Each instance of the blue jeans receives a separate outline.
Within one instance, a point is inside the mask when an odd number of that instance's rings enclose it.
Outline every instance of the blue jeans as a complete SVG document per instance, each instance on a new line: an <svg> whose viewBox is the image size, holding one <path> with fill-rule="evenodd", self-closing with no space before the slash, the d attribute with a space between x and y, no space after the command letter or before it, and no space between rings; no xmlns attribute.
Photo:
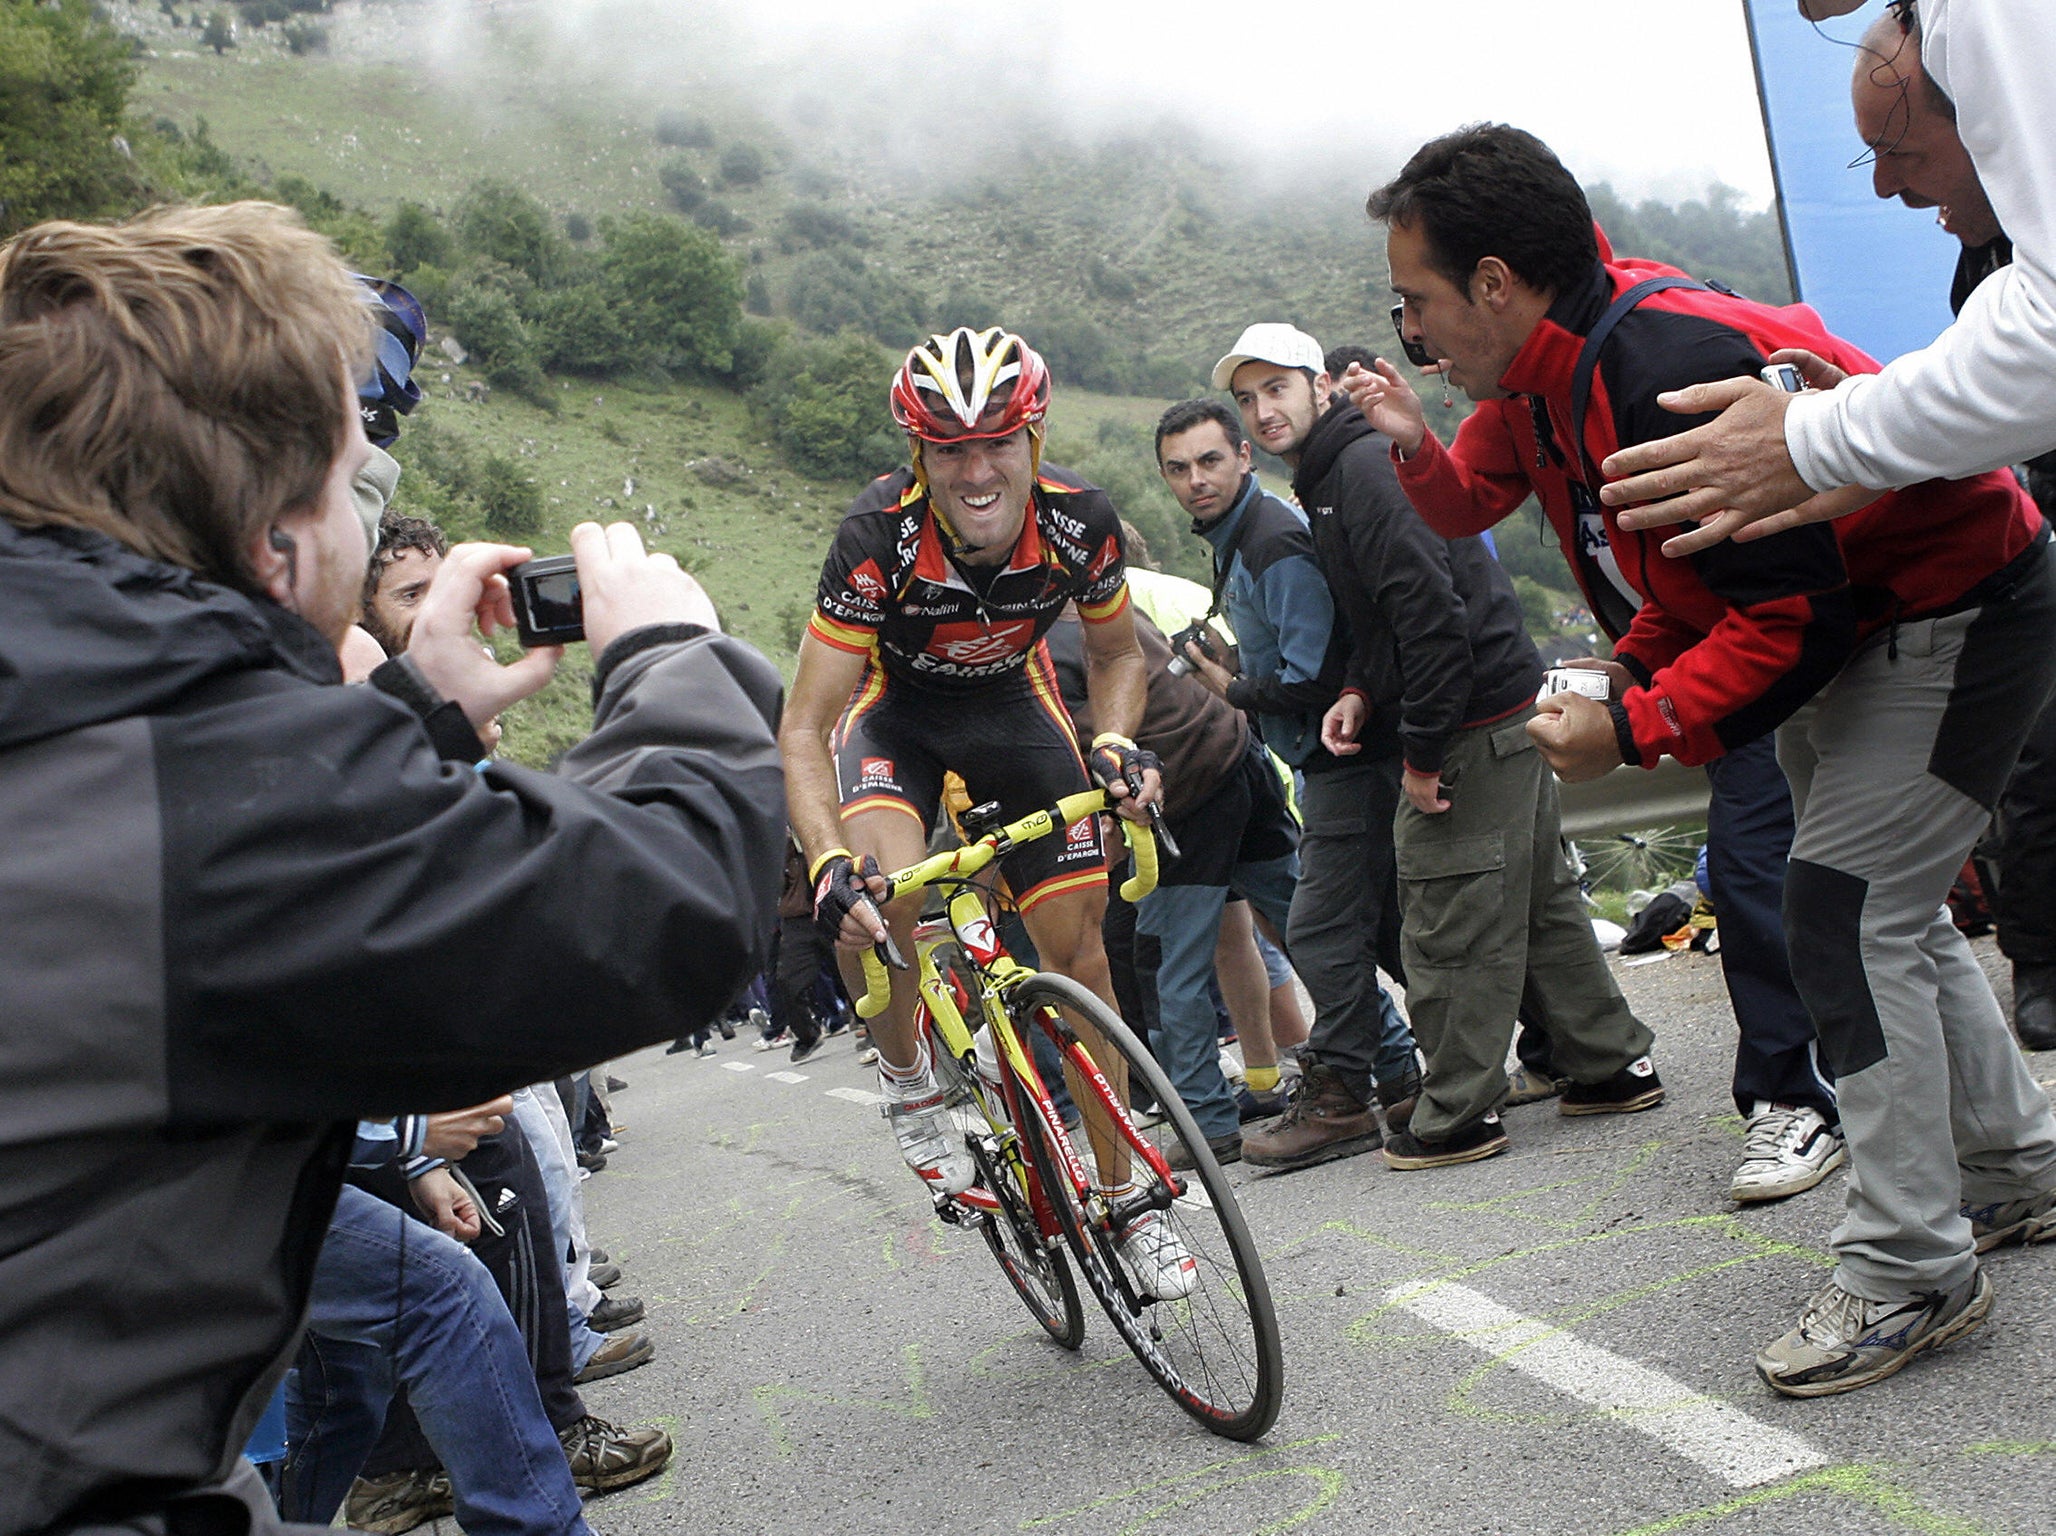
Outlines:
<svg viewBox="0 0 2056 1536"><path fill-rule="evenodd" d="M522 1338L489 1272L464 1246L357 1188L343 1187L312 1282L307 1336L288 1388L289 1453L284 1481L286 1519L324 1524L332 1518L381 1428L387 1403L403 1381L424 1434L450 1473L458 1521L470 1536L590 1536L562 1446L545 1413Z"/></svg>
<svg viewBox="0 0 2056 1536"><path fill-rule="evenodd" d="M1260 747L1253 742L1241 761L1202 801L1182 811L1169 823L1183 851L1180 859L1165 866L1161 885L1135 907L1138 956L1153 956L1156 1011L1151 1048L1205 1135L1213 1140L1235 1134L1240 1124L1236 1103L1220 1070L1217 1018L1211 990L1223 908L1231 891L1245 898L1282 933L1286 927L1300 870L1294 829L1278 781ZM1138 962L1146 988L1151 966Z"/></svg>

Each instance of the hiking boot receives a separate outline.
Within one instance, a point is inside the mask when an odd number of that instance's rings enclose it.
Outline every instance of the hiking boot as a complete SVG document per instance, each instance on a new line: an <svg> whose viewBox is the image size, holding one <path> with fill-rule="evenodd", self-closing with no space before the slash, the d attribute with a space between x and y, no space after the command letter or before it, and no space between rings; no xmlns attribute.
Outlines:
<svg viewBox="0 0 2056 1536"><path fill-rule="evenodd" d="M2056 1189L2027 1199L1976 1206L1966 1204L1961 1207L1961 1214L1971 1222L1976 1251L1982 1253L2013 1243L2032 1244L2056 1240Z"/></svg>
<svg viewBox="0 0 2056 1536"><path fill-rule="evenodd" d="M644 1319L646 1310L641 1299L633 1297L609 1297L603 1298L592 1310L587 1319L589 1326L597 1333L614 1333Z"/></svg>
<svg viewBox="0 0 2056 1536"><path fill-rule="evenodd" d="M643 1480L662 1470L673 1454L673 1442L663 1430L652 1427L626 1429L589 1413L559 1434L574 1482L583 1489L598 1493L621 1488Z"/></svg>
<svg viewBox="0 0 2056 1536"><path fill-rule="evenodd" d="M1748 1122L1743 1161L1731 1181L1730 1198L1741 1204L1781 1199L1814 1187L1847 1161L1845 1139L1813 1109L1756 1101Z"/></svg>
<svg viewBox="0 0 2056 1536"><path fill-rule="evenodd" d="M2014 1029L2023 1048L2032 1052L2056 1050L2056 965L2016 963L2013 968L2014 998L2013 1017Z"/></svg>
<svg viewBox="0 0 2056 1536"><path fill-rule="evenodd" d="M1374 1084L1374 1093L1382 1112L1387 1132L1403 1131L1409 1124L1422 1084L1422 1078L1418 1068L1410 1068L1403 1076L1389 1081L1382 1081Z"/></svg>
<svg viewBox="0 0 2056 1536"><path fill-rule="evenodd" d="M1522 1066L1508 1076L1508 1091L1502 1107L1507 1108L1518 1107L1556 1097L1561 1093L1563 1085L1553 1076Z"/></svg>
<svg viewBox="0 0 2056 1536"><path fill-rule="evenodd" d="M1656 1107L1664 1100L1664 1090L1650 1057L1643 1055L1608 1078L1596 1083L1569 1082L1563 1086L1559 1104L1559 1115L1568 1116L1638 1112Z"/></svg>
<svg viewBox="0 0 2056 1536"><path fill-rule="evenodd" d="M574 1384L583 1385L628 1372L645 1364L654 1356L655 1346L645 1333L637 1331L612 1334L574 1378Z"/></svg>
<svg viewBox="0 0 2056 1536"><path fill-rule="evenodd" d="M1238 1131L1219 1137L1207 1137L1207 1144L1217 1163L1223 1166L1243 1160L1243 1135ZM1186 1143L1181 1138L1169 1146L1165 1154L1167 1166L1173 1171L1182 1172L1194 1171L1196 1163Z"/></svg>
<svg viewBox="0 0 2056 1536"><path fill-rule="evenodd" d="M611 1263L594 1263L589 1266L587 1277L593 1285L602 1290L609 1289L623 1281L623 1273L619 1266Z"/></svg>
<svg viewBox="0 0 2056 1536"><path fill-rule="evenodd" d="M966 1148L948 1133L954 1129L947 1113L946 1096L938 1084L931 1065L926 1065L921 1075L910 1082L899 1082L887 1073L880 1062L880 1085L885 1101L880 1109L892 1124L903 1158L933 1192L952 1196L963 1192L976 1181L976 1168Z"/></svg>
<svg viewBox="0 0 2056 1536"><path fill-rule="evenodd" d="M1160 1213L1152 1209L1130 1220L1115 1236L1116 1249L1140 1291L1159 1300L1174 1300L1189 1296L1197 1289L1199 1277L1197 1262Z"/></svg>
<svg viewBox="0 0 2056 1536"><path fill-rule="evenodd" d="M1386 1163L1394 1169L1415 1170L1482 1160L1505 1152L1511 1146L1497 1112L1490 1112L1480 1120L1459 1128L1443 1138L1430 1139L1416 1136L1409 1130L1400 1131L1387 1139L1382 1152Z"/></svg>
<svg viewBox="0 0 2056 1536"><path fill-rule="evenodd" d="M1377 1115L1353 1093L1333 1068L1317 1061L1308 1067L1301 1089L1283 1115L1270 1124L1243 1134L1243 1158L1253 1166L1289 1170L1310 1166L1374 1149L1381 1142Z"/></svg>
<svg viewBox="0 0 2056 1536"><path fill-rule="evenodd" d="M358 1477L352 1485L344 1504L347 1527L384 1536L398 1536L423 1524L453 1514L454 1507L453 1491L447 1475L442 1469L404 1471L373 1477Z"/></svg>
<svg viewBox="0 0 2056 1536"><path fill-rule="evenodd" d="M1857 1389L1894 1374L1922 1350L1942 1346L1974 1330L1986 1319L1992 1305L1992 1286L1981 1268L1951 1293L1926 1293L1898 1302L1870 1302L1851 1294L1832 1279L1811 1299L1796 1327L1756 1356L1756 1369L1766 1384L1784 1395L1802 1397L1822 1396Z"/></svg>
<svg viewBox="0 0 2056 1536"><path fill-rule="evenodd" d="M817 1054L825 1044L825 1037L818 1032L810 1039L796 1040L793 1045L789 1054L789 1061L795 1065L805 1062Z"/></svg>

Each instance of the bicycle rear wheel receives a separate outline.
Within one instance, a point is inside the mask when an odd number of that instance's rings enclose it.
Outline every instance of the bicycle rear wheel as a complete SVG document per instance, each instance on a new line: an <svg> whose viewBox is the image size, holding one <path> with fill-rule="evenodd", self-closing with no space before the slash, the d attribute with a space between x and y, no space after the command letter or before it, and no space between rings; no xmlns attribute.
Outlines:
<svg viewBox="0 0 2056 1536"><path fill-rule="evenodd" d="M979 1175L979 1185L994 1195L999 1210L977 1209L977 1226L1000 1268L1033 1317L1053 1341L1070 1351L1080 1348L1085 1334L1084 1310L1063 1247L1043 1238L1023 1185L1032 1176L1023 1165L1018 1145L1010 1146L992 1134L977 1108L977 1099L994 1091L974 1082L974 1069L954 1058L922 1008L922 1016L938 1078L957 1113Z"/></svg>
<svg viewBox="0 0 2056 1536"><path fill-rule="evenodd" d="M1025 1039L1039 1030L1065 1048L1070 1031L1056 1010L1063 1008L1085 1019L1126 1063L1130 1083L1146 1086L1166 1117L1146 1138L1120 1117L1132 1176L1144 1191L1170 1197L1157 1213L1196 1263L1192 1294L1172 1300L1156 1300L1141 1290L1119 1255L1101 1200L1086 1201L1109 1186L1089 1137L1044 1123L1036 1105L1024 1102L1020 1138L1090 1288L1123 1339L1166 1393L1209 1431L1227 1438L1254 1441L1274 1424L1282 1399L1284 1375L1280 1334L1260 1257L1228 1181L1177 1092L1128 1027L1091 992L1065 977L1042 972L1015 986L1008 998L1009 1013ZM1164 1154L1181 1144L1195 1166L1167 1186L1139 1154L1145 1144ZM1084 1174L1086 1191L1081 1191L1070 1171L1074 1165Z"/></svg>

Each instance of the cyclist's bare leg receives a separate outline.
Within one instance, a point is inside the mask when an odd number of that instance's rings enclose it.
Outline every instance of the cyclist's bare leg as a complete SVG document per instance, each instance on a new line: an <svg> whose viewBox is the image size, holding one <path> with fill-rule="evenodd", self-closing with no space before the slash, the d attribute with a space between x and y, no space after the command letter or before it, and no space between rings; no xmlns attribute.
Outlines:
<svg viewBox="0 0 2056 1536"><path fill-rule="evenodd" d="M1305 1044L1310 1037L1310 1026L1298 999L1295 980L1289 977L1283 984L1271 990L1269 1013L1272 1040L1278 1049L1287 1049ZM1264 937L1281 950L1285 949L1284 938L1264 915L1251 909L1254 921Z"/></svg>
<svg viewBox="0 0 2056 1536"><path fill-rule="evenodd" d="M918 822L911 815L892 809L872 809L845 820L844 831L850 849L860 857L872 855L884 872L904 868L921 860L927 852L927 839ZM891 972L891 1001L884 1013L868 1022L872 1040L885 1062L901 1069L912 1068L919 1056L916 1027L917 979L912 969ZM915 953L913 932L924 894L917 892L887 906L883 914L898 950L911 963ZM867 985L862 962L867 951L837 948L837 961L851 998L862 998Z"/></svg>
<svg viewBox="0 0 2056 1536"><path fill-rule="evenodd" d="M1236 1030L1245 1067L1276 1068L1277 1050L1270 1027L1270 988L1268 975L1257 947L1247 902L1228 902L1224 908L1215 954L1216 972L1229 1016Z"/></svg>
<svg viewBox="0 0 2056 1536"><path fill-rule="evenodd" d="M1097 886L1050 897L1022 915L1043 967L1066 976L1088 988L1118 1014L1100 928L1106 905L1106 888ZM1118 1185L1128 1177L1129 1150L1096 1098L1067 1065L1066 1075L1072 1098L1080 1107L1097 1166L1108 1183ZM1120 1100L1127 1102L1125 1060L1106 1047L1098 1031L1087 1021L1069 1013L1065 1015Z"/></svg>

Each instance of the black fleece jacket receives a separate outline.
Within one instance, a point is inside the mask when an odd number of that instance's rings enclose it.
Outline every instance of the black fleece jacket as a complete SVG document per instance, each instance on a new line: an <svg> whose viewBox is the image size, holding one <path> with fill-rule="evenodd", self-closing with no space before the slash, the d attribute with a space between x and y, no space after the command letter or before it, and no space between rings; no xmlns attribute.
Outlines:
<svg viewBox="0 0 2056 1536"><path fill-rule="evenodd" d="M1444 540L1416 515L1396 480L1388 440L1374 430L1356 407L1341 399L1316 421L1300 455L1292 487L1309 520L1318 559L1352 643L1346 686L1363 694L1374 713L1397 706L1405 763L1418 773L1439 773L1450 739L1459 729L1503 716L1535 698L1543 670L1509 577L1479 538Z"/></svg>

